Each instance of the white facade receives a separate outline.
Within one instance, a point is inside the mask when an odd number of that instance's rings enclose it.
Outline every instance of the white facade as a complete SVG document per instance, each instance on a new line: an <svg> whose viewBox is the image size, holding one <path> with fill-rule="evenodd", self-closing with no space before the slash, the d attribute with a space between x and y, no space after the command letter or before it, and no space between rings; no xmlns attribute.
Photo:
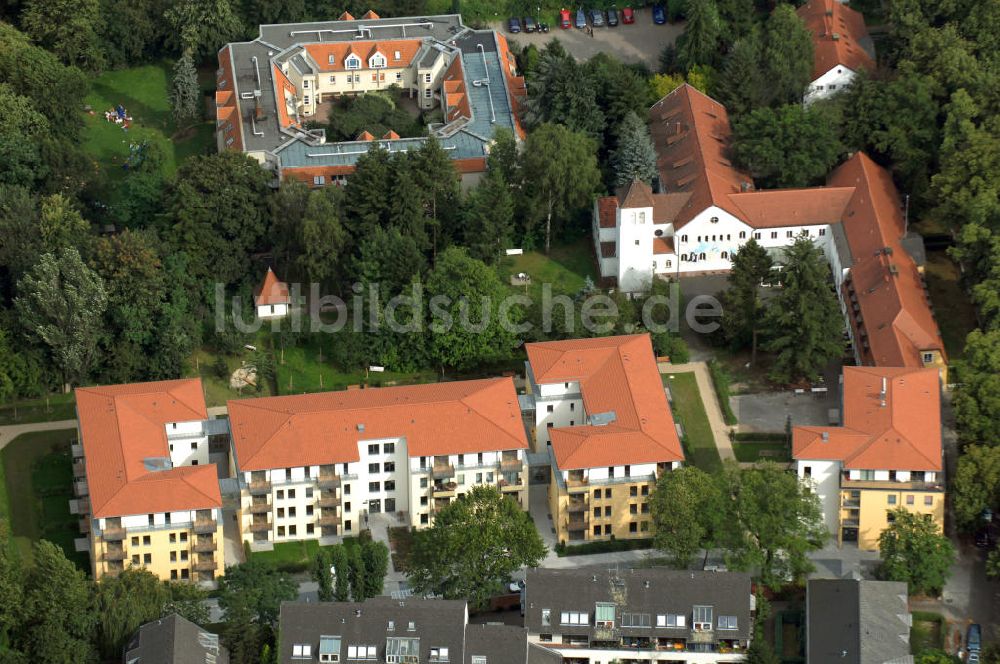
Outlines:
<svg viewBox="0 0 1000 664"><path fill-rule="evenodd" d="M528 641L545 647L574 662L586 661L590 664L612 664L625 661L636 661L637 649L616 648L599 649L583 647L561 647L561 634L552 634L551 640L540 641L540 635L528 633ZM712 664L745 661L745 655L738 651L726 653L710 652L674 651L663 649L641 649L641 660L653 662L685 662L691 664Z"/></svg>
<svg viewBox="0 0 1000 664"><path fill-rule="evenodd" d="M285 317L288 313L288 303L278 303L276 304L269 304L257 305L256 310L258 319L267 319Z"/></svg>
<svg viewBox="0 0 1000 664"><path fill-rule="evenodd" d="M202 465L209 463L209 452L208 435L201 420L191 422L173 423L165 424L171 463L174 467Z"/></svg>
<svg viewBox="0 0 1000 664"><path fill-rule="evenodd" d="M828 531L835 536L839 530L841 462L831 460L798 460L796 470L798 477L809 486L819 497L823 514L823 519Z"/></svg>
<svg viewBox="0 0 1000 664"><path fill-rule="evenodd" d="M535 423L536 434L535 438L536 452L551 446L550 429L587 424L587 417L578 381L561 383L533 384L532 388L536 398Z"/></svg>
<svg viewBox="0 0 1000 664"><path fill-rule="evenodd" d="M817 100L832 97L847 88L857 75L853 70L843 65L837 65L810 83L803 98L804 104L808 105Z"/></svg>
<svg viewBox="0 0 1000 664"><path fill-rule="evenodd" d="M121 516L121 525L126 531L138 530L181 528L193 525L198 518L198 514L201 510L185 511ZM211 519L217 521L221 519L221 510L217 508L211 508ZM98 529L102 531L107 527L107 519L100 517L97 521Z"/></svg>

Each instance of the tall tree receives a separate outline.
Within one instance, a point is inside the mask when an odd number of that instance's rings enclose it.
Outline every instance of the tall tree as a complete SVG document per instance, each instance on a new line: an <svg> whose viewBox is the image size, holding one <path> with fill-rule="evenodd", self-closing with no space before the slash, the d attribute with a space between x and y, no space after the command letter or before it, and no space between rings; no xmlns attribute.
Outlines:
<svg viewBox="0 0 1000 664"><path fill-rule="evenodd" d="M199 58L213 54L226 43L234 40L244 34L244 27L231 0L181 0L172 4L163 15L171 30L167 35L177 53L188 51L194 56Z"/></svg>
<svg viewBox="0 0 1000 664"><path fill-rule="evenodd" d="M716 479L694 466L686 466L661 475L650 501L654 527L654 545L669 556L672 565L681 569L687 568L701 549L710 549L716 545L720 523L725 507L722 501L722 493Z"/></svg>
<svg viewBox="0 0 1000 664"><path fill-rule="evenodd" d="M813 45L811 36L792 4L780 3L773 10L766 21L763 54L764 79L770 92L771 102L777 105L799 103L812 77L813 59Z"/></svg>
<svg viewBox="0 0 1000 664"><path fill-rule="evenodd" d="M545 220L545 252L549 253L554 226L556 231L576 211L588 204L600 180L593 143L585 136L558 124L544 124L528 135L522 163L526 192L536 216Z"/></svg>
<svg viewBox="0 0 1000 664"><path fill-rule="evenodd" d="M772 275L773 262L766 249L752 238L733 254L731 271L727 277L728 287L725 293L726 305L723 314L723 331L728 341L739 347L749 343L751 348L751 364L756 364L756 354L758 342L758 329L764 314L765 308L761 295L762 283Z"/></svg>
<svg viewBox="0 0 1000 664"><path fill-rule="evenodd" d="M34 268L18 282L19 295L14 302L22 325L30 337L43 343L49 350L57 367L61 371L65 388L84 379L93 364L107 299L103 280L85 265L75 247L61 250L58 256L44 254Z"/></svg>
<svg viewBox="0 0 1000 664"><path fill-rule="evenodd" d="M423 146L413 155L413 159L409 162L415 183L424 193L424 203L430 228L432 257L436 257L439 247L443 246L443 241L453 230L450 226L458 216L458 210L460 199L460 180L453 161L445 151L438 140L431 135Z"/></svg>
<svg viewBox="0 0 1000 664"><path fill-rule="evenodd" d="M332 554L328 548L320 548L314 560L312 575L313 580L317 583L318 589L318 599L322 602L329 602L334 600L335 596L333 583L334 579L332 572L331 574ZM342 569L339 573L343 573Z"/></svg>
<svg viewBox="0 0 1000 664"><path fill-rule="evenodd" d="M345 549L341 544L332 548L330 555L330 563L335 571L335 576L333 589L335 600L343 602L350 600L350 585L349 564L348 557Z"/></svg>
<svg viewBox="0 0 1000 664"><path fill-rule="evenodd" d="M510 186L500 169L491 169L467 197L465 209L465 238L464 243L473 257L490 264L496 264L505 249L513 246L514 232L514 197Z"/></svg>
<svg viewBox="0 0 1000 664"><path fill-rule="evenodd" d="M525 104L525 122L531 128L539 127L546 123L559 123L574 131L580 132L595 140L601 136L606 123L605 117L597 102L597 90L581 66L566 51L555 39L543 49L536 68L529 74L527 81L529 94Z"/></svg>
<svg viewBox="0 0 1000 664"><path fill-rule="evenodd" d="M943 535L931 515L910 512L901 507L890 512L891 522L879 537L879 550L881 561L879 576L886 580L907 582L910 594L939 595L950 574L956 555L954 547L949 539Z"/></svg>
<svg viewBox="0 0 1000 664"><path fill-rule="evenodd" d="M192 276L205 286L217 281L229 285L247 276L251 266L250 253L255 250L265 230L266 197L268 193L268 173L254 160L232 150L215 155L193 157L182 165L167 196L171 234L176 249L187 253Z"/></svg>
<svg viewBox="0 0 1000 664"><path fill-rule="evenodd" d="M174 66L170 95L170 100L175 121L178 125L183 127L200 119L201 113L201 94L197 79L197 74L191 54L185 51L176 62Z"/></svg>
<svg viewBox="0 0 1000 664"><path fill-rule="evenodd" d="M297 583L273 565L252 561L226 568L226 573L219 583L219 605L225 613L227 620L223 638L233 660L250 664L258 664L262 646L271 638L276 628L281 602L295 600L298 594Z"/></svg>
<svg viewBox="0 0 1000 664"><path fill-rule="evenodd" d="M829 361L839 356L844 350L842 335L844 322L832 286L832 276L822 251L808 237L801 237L785 250L781 274L782 283L778 294L769 300L763 326L767 339L764 348L777 354L771 373L773 379L782 382L813 379L820 374Z"/></svg>
<svg viewBox="0 0 1000 664"><path fill-rule="evenodd" d="M439 594L448 599L464 598L477 608L485 606L489 597L499 592L512 573L525 566L535 567L546 554L546 548L529 515L513 500L503 495L496 487L480 485L438 512L431 527L416 532L408 575L417 592Z"/></svg>
<svg viewBox="0 0 1000 664"><path fill-rule="evenodd" d="M55 54L66 64L93 72L99 71L104 65L104 55L97 31L101 18L98 0L26 0L21 19L22 28L38 43Z"/></svg>
<svg viewBox="0 0 1000 664"><path fill-rule="evenodd" d="M813 568L807 554L822 547L829 534L824 523L819 498L800 482L796 476L774 464L766 463L742 470L734 465L727 466L723 479L724 485L723 501L729 506L730 513L722 521L722 540L728 565L734 569L746 570L757 569L762 583L771 588L782 587L789 579L800 580Z"/></svg>
<svg viewBox="0 0 1000 664"><path fill-rule="evenodd" d="M342 193L339 187L332 186L310 191L302 219L299 243L302 249L296 261L296 265L300 273L311 282L322 283L340 273L339 262L346 245L346 236L341 220L340 202Z"/></svg>
<svg viewBox="0 0 1000 664"><path fill-rule="evenodd" d="M96 662L97 656L91 641L98 618L94 607L91 585L83 572L67 559L60 548L43 539L35 545L33 558L34 564L28 572L25 580L21 627L13 644L27 656L27 661L69 664Z"/></svg>
<svg viewBox="0 0 1000 664"><path fill-rule="evenodd" d="M0 518L0 644L9 644L14 633L22 620L23 602L23 573L17 557L6 520Z"/></svg>
<svg viewBox="0 0 1000 664"><path fill-rule="evenodd" d="M611 156L611 162L615 177L615 186L624 186L637 179L649 184L657 174L656 162L658 158L646 124L634 112L630 112L625 117L618 129L617 146Z"/></svg>
<svg viewBox="0 0 1000 664"><path fill-rule="evenodd" d="M63 249L73 247L86 253L89 243L90 224L83 219L70 198L59 194L44 197L37 201L26 188L0 186L0 265L7 267L11 279L16 281L35 264L42 255L48 253L56 254Z"/></svg>
<svg viewBox="0 0 1000 664"><path fill-rule="evenodd" d="M513 331L500 318L501 307L509 292L495 271L481 262L470 257L463 248L451 247L440 254L436 264L427 277L426 294L431 306L430 330L433 334L431 341L433 357L441 367L469 368L475 364L508 358L517 342Z"/></svg>
<svg viewBox="0 0 1000 664"><path fill-rule="evenodd" d="M835 124L826 117L823 108L817 106L805 107L800 102L776 108L758 108L734 122L732 150L736 161L747 170L765 187L803 187L822 180L836 162L842 151Z"/></svg>
<svg viewBox="0 0 1000 664"><path fill-rule="evenodd" d="M364 601L367 582L366 579L367 570L365 566L360 546L350 548L347 553L348 563L348 568L352 601L359 602Z"/></svg>
<svg viewBox="0 0 1000 664"><path fill-rule="evenodd" d="M686 20L684 32L677 40L677 61L682 70L687 71L697 65L714 65L718 57L722 24L715 0L686 0L685 16Z"/></svg>
<svg viewBox="0 0 1000 664"><path fill-rule="evenodd" d="M953 397L953 405L960 438L963 442L994 446L1000 439L1000 418L995 417L1000 410L1000 330L983 331L974 329L967 337L961 369L962 380Z"/></svg>
<svg viewBox="0 0 1000 664"><path fill-rule="evenodd" d="M967 445L959 457L954 479L952 485L952 495L955 518L960 528L967 531L974 531L983 526L982 515L986 509L997 511L1000 507L1000 446Z"/></svg>
<svg viewBox="0 0 1000 664"><path fill-rule="evenodd" d="M384 580L388 570L389 556L389 551L385 543L378 541L367 541L361 545L361 554L365 569L365 579L363 591L365 599L376 597L382 594L384 585Z"/></svg>
<svg viewBox="0 0 1000 664"><path fill-rule="evenodd" d="M103 660L118 659L127 642L141 625L164 616L164 609L170 599L170 592L167 586L154 575L145 569L127 569L117 576L104 575L97 585L95 599L95 614L97 618L97 646Z"/></svg>
<svg viewBox="0 0 1000 664"><path fill-rule="evenodd" d="M762 69L762 48L759 30L752 30L734 43L732 48L726 58L718 79L717 90L719 99L726 107L731 117L738 118L766 105L769 98L768 82L765 78Z"/></svg>

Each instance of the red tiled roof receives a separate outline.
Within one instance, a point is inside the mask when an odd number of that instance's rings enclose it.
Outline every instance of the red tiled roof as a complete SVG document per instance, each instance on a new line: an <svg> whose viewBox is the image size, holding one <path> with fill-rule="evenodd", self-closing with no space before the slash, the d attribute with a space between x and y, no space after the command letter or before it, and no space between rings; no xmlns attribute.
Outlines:
<svg viewBox="0 0 1000 664"><path fill-rule="evenodd" d="M369 9L362 17L362 19L369 20L377 20L381 17L373 11Z"/></svg>
<svg viewBox="0 0 1000 664"><path fill-rule="evenodd" d="M420 38L390 40L313 43L305 44L303 47L318 67L319 71L324 73L346 71L345 61L350 53L356 54L362 61L362 69L368 69L368 60L375 52L379 52L386 58L386 68L405 68L411 65L423 42ZM334 62L330 65L330 56L334 57ZM395 54L398 50L400 58L396 59Z"/></svg>
<svg viewBox="0 0 1000 664"><path fill-rule="evenodd" d="M919 369L876 367L843 367L844 427L796 427L793 431L793 455L795 459L840 460L846 469L934 471L942 470L942 459L939 373L933 368ZM881 397L883 381L886 386L884 404Z"/></svg>
<svg viewBox="0 0 1000 664"><path fill-rule="evenodd" d="M653 105L649 112L649 127L658 156L657 162L661 183L666 193L687 192L691 195L680 207L673 222L676 231L707 207L714 205L740 216L728 194L741 193L745 184L752 186L752 177L734 167L728 158L728 146L731 133L726 108L718 102L687 84L683 84Z"/></svg>
<svg viewBox="0 0 1000 664"><path fill-rule="evenodd" d="M232 61L231 45L227 45L219 51L219 69L220 73L217 77L216 103L217 123L218 130L223 132L227 139L232 137L233 141L227 148L242 151L244 146L242 120L240 116L238 101L234 93L236 76Z"/></svg>
<svg viewBox="0 0 1000 664"><path fill-rule="evenodd" d="M337 166L286 167L281 170L283 179L294 179L304 183L310 186L315 186L314 182L314 178L318 176L322 176L326 178L331 178L343 175L349 175L355 171L354 165L341 165Z"/></svg>
<svg viewBox="0 0 1000 664"><path fill-rule="evenodd" d="M654 237L653 244L653 251L654 255L673 254L675 253L673 238L665 237Z"/></svg>
<svg viewBox="0 0 1000 664"><path fill-rule="evenodd" d="M352 21L356 19L349 12L345 11L339 16L338 20L347 21Z"/></svg>
<svg viewBox="0 0 1000 664"><path fill-rule="evenodd" d="M371 133L364 129L355 139L355 141L363 142L372 141L376 139Z"/></svg>
<svg viewBox="0 0 1000 664"><path fill-rule="evenodd" d="M620 204L622 208L631 208L654 207L654 200L652 190L650 185L640 180L634 180L620 191L619 196Z"/></svg>
<svg viewBox="0 0 1000 664"><path fill-rule="evenodd" d="M166 429L168 423L208 420L200 378L176 380L97 387L78 387L75 392L81 438L86 462L86 475L93 516L97 518L222 507L216 465L188 466L158 471L149 471L143 461L149 458L170 458Z"/></svg>
<svg viewBox="0 0 1000 664"><path fill-rule="evenodd" d="M616 224L616 212L618 205L618 198L614 196L606 196L597 198L598 218L600 228L615 228Z"/></svg>
<svg viewBox="0 0 1000 664"><path fill-rule="evenodd" d="M527 97L527 89L524 77L516 74L516 60L509 47L506 37L498 32L495 32L501 62L507 65L503 70L509 92L515 131L517 137L523 140L527 135L520 120L522 101Z"/></svg>
<svg viewBox="0 0 1000 664"><path fill-rule="evenodd" d="M279 121L282 127L288 127L296 124L296 119L289 114L289 97L294 98L296 94L296 89L294 85L277 65L273 65L274 79L277 85L277 91L278 97L276 104L279 117Z"/></svg>
<svg viewBox="0 0 1000 664"><path fill-rule="evenodd" d="M472 118L470 104L467 94L464 70L461 57L455 57L445 72L442 91L445 96L445 104L446 120L450 122L460 117Z"/></svg>
<svg viewBox="0 0 1000 664"><path fill-rule="evenodd" d="M845 286L845 298L851 308L855 300L859 306L860 324L857 315L851 317L855 331L854 338L864 364L880 366L923 367L922 351L937 350L946 359L943 341L929 304L917 266L901 243L905 226L901 201L889 173L862 153L857 153L833 172L828 180L832 186L852 187L854 192L844 213L842 224L853 258L849 279Z"/></svg>
<svg viewBox="0 0 1000 664"><path fill-rule="evenodd" d="M390 129L382 136L383 139L394 140L400 138L399 134L394 131Z"/></svg>
<svg viewBox="0 0 1000 664"><path fill-rule="evenodd" d="M874 60L866 49L871 47L871 41L861 13L836 0L810 0L796 10L811 34L814 48L814 58L813 79L818 78L838 65L842 65L856 72L863 68L871 72L875 66Z"/></svg>
<svg viewBox="0 0 1000 664"><path fill-rule="evenodd" d="M683 453L655 360L649 335L636 335L581 339L526 344L526 349L534 379L539 384L569 382L578 382L586 411L590 415L615 411L615 421L609 425L561 427L549 431L558 469L565 470L617 465L679 461L683 459Z"/></svg>
<svg viewBox="0 0 1000 664"><path fill-rule="evenodd" d="M743 193L731 194L729 198L739 211L738 217L754 228L768 228L788 226L827 225L839 222L854 191L852 187L815 187L806 189L789 189L765 190Z"/></svg>
<svg viewBox="0 0 1000 664"><path fill-rule="evenodd" d="M262 284L255 294L255 302L256 306L282 304L288 304L291 300L287 285L278 279L271 268L269 267Z"/></svg>
<svg viewBox="0 0 1000 664"><path fill-rule="evenodd" d="M404 436L410 457L442 455L528 448L528 444L512 379L505 378L274 397L230 401L228 405L234 446L241 471L352 462L359 461L358 442L363 440Z"/></svg>

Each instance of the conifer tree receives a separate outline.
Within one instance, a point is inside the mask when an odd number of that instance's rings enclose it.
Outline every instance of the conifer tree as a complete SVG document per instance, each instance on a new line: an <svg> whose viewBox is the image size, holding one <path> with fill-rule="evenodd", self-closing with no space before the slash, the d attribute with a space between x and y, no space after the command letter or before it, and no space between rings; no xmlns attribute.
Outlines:
<svg viewBox="0 0 1000 664"><path fill-rule="evenodd" d="M625 117L619 131L617 147L612 155L611 160L615 175L615 185L624 186L637 179L649 184L656 175L656 152L648 130L644 122L634 113L630 112Z"/></svg>
<svg viewBox="0 0 1000 664"><path fill-rule="evenodd" d="M185 51L175 64L170 99L175 120L178 126L184 126L197 120L200 115L199 103L201 95L197 79L197 75L192 56L189 52Z"/></svg>

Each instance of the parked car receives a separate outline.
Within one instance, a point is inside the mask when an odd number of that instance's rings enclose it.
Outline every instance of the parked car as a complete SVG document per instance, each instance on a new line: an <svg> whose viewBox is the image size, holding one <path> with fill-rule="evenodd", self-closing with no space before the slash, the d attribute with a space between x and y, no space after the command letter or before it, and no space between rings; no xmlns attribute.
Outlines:
<svg viewBox="0 0 1000 664"><path fill-rule="evenodd" d="M543 33L548 33L549 31L549 25L545 22L538 21L538 30Z"/></svg>
<svg viewBox="0 0 1000 664"><path fill-rule="evenodd" d="M630 7L626 7L622 9L622 22L625 24L633 24L635 20L633 9Z"/></svg>
<svg viewBox="0 0 1000 664"><path fill-rule="evenodd" d="M666 23L666 11L664 5L660 4L654 4L652 8L652 14L654 23L661 25Z"/></svg>
<svg viewBox="0 0 1000 664"><path fill-rule="evenodd" d="M590 12L590 17L591 23L593 27L604 27L605 23L605 18L603 10L597 9L591 9Z"/></svg>
<svg viewBox="0 0 1000 664"><path fill-rule="evenodd" d="M524 29L526 33L532 33L536 31L537 27L537 23L533 17L528 16L523 18Z"/></svg>
<svg viewBox="0 0 1000 664"><path fill-rule="evenodd" d="M508 23L508 31L511 33L516 34L521 32L521 28L520 21L517 17L510 17Z"/></svg>
<svg viewBox="0 0 1000 664"><path fill-rule="evenodd" d="M609 27L617 27L619 23L619 19L618 12L616 8L612 7L613 8L608 9L607 16L607 22Z"/></svg>
<svg viewBox="0 0 1000 664"><path fill-rule="evenodd" d="M586 16L584 11L582 7L577 10L575 18L575 27L579 29L583 29L587 27Z"/></svg>
<svg viewBox="0 0 1000 664"><path fill-rule="evenodd" d="M980 664L980 651L970 651L967 655L966 660L966 664Z"/></svg>
<svg viewBox="0 0 1000 664"><path fill-rule="evenodd" d="M571 20L570 11L566 9L561 9L560 12L559 27L562 29L569 29L571 26Z"/></svg>
<svg viewBox="0 0 1000 664"><path fill-rule="evenodd" d="M991 547L991 536L987 529L982 529L976 533L975 540L975 545L977 548L986 549Z"/></svg>
<svg viewBox="0 0 1000 664"><path fill-rule="evenodd" d="M981 635L981 628L979 624L970 624L967 630L966 641L966 648L970 655L974 652L978 654L981 650L982 646Z"/></svg>

